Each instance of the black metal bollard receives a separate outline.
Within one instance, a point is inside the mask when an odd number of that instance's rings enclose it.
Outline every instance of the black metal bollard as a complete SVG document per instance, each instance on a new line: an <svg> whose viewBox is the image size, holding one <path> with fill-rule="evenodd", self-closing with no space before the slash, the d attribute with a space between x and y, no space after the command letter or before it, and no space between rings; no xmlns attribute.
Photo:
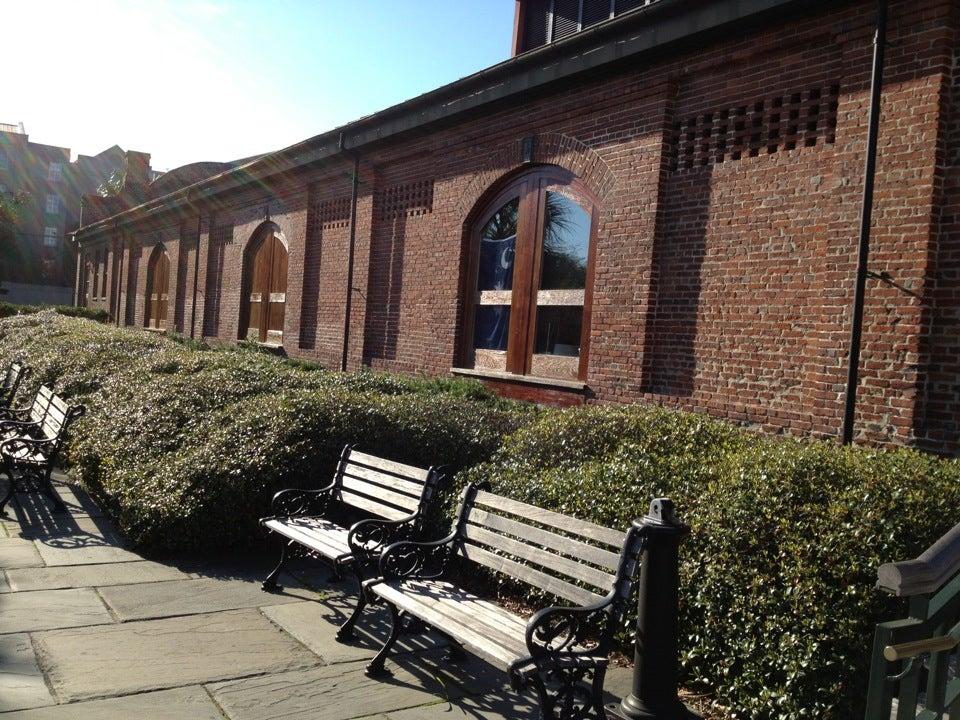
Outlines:
<svg viewBox="0 0 960 720"><path fill-rule="evenodd" d="M676 519L672 500L662 498L653 501L646 517L634 521L634 525L646 529L647 541L641 560L634 673L632 692L617 706L608 706L607 711L608 720L694 720L699 717L685 706L678 697L678 644L679 542L691 530Z"/></svg>

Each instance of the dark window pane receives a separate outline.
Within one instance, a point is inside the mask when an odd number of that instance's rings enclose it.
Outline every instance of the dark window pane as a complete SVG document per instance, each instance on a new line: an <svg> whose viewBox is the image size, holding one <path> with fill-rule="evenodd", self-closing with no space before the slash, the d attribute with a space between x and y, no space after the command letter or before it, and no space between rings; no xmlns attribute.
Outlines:
<svg viewBox="0 0 960 720"><path fill-rule="evenodd" d="M581 289L585 288L591 221L590 214L572 199L555 192L546 192L546 203L542 271L540 289Z"/></svg>
<svg viewBox="0 0 960 720"><path fill-rule="evenodd" d="M479 257L478 290L510 290L512 286L519 202L518 198L510 201L498 210L482 229L481 233Z"/></svg>
<svg viewBox="0 0 960 720"><path fill-rule="evenodd" d="M474 345L475 349L507 350L510 315L510 306L489 305L477 306L475 325Z"/></svg>
<svg viewBox="0 0 960 720"><path fill-rule="evenodd" d="M540 306L537 310L537 320L535 353L575 357L579 355L580 348L583 311L583 306Z"/></svg>

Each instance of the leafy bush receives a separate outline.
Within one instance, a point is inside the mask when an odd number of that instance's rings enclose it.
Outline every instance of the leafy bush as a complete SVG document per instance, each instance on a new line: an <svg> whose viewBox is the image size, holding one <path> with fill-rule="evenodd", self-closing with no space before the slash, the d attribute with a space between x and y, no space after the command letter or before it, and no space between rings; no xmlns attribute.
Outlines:
<svg viewBox="0 0 960 720"><path fill-rule="evenodd" d="M64 316L84 318L104 323L109 321L109 314L103 310L63 305L22 305L0 302L0 319L12 316L32 314L46 310L52 310Z"/></svg>
<svg viewBox="0 0 960 720"><path fill-rule="evenodd" d="M636 407L593 407L545 413L510 437L492 460L462 473L459 480L491 479L495 490L521 500L614 527L626 528L633 518L644 515L652 497L671 497L693 532L682 548L681 587L682 662L687 682L711 688L735 719L861 718L874 624L897 616L901 609L875 589L876 569L881 562L914 557L953 525L960 502L960 464L907 450L884 451L763 437L696 415Z"/></svg>
<svg viewBox="0 0 960 720"><path fill-rule="evenodd" d="M351 442L368 451L417 465L450 465L453 471L489 458L505 437L531 416L532 408L486 399L483 391L466 393L459 382L447 393L441 385L372 372L330 373L265 354L241 350L216 351L162 336L69 319L47 312L0 321L0 358L23 357L34 369L30 390L41 382L51 382L68 397L86 403L90 412L76 424L67 454L74 476L108 506L123 531L136 543L147 549L173 550L260 542L255 521L267 511L269 496L282 487L326 484L344 445Z"/></svg>

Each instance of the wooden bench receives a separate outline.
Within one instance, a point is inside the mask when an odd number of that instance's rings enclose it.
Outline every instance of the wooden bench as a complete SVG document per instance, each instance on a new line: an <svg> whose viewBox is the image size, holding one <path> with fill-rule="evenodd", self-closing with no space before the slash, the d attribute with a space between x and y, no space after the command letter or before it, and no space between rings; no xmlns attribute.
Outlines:
<svg viewBox="0 0 960 720"><path fill-rule="evenodd" d="M332 564L336 579L342 578L344 568L351 568L361 582L367 575L367 569L376 568L382 549L398 540L420 538L426 518L444 477L438 468L421 469L360 452L347 445L342 452L332 483L318 490L289 489L278 492L272 499L272 516L260 519L262 526L286 539L279 563L263 582L264 591L273 591L278 588L277 579L293 550ZM329 518L349 508L374 516L345 527ZM361 592L357 608L337 634L342 638L350 637L367 601Z"/></svg>
<svg viewBox="0 0 960 720"><path fill-rule="evenodd" d="M0 384L0 409L10 409L14 399L23 380L28 377L31 371L28 367L18 362L12 362L7 369L1 386Z"/></svg>
<svg viewBox="0 0 960 720"><path fill-rule="evenodd" d="M70 405L60 397L48 386L44 385L38 390L33 402L29 407L12 411L12 418L0 419L0 458L3 464L3 472L8 476L8 488L5 497L0 502L0 513L17 490L23 492L42 492L50 498L57 512L63 512L67 509L53 490L50 477L70 425L86 411L83 405Z"/></svg>
<svg viewBox="0 0 960 720"><path fill-rule="evenodd" d="M386 602L392 614L392 630L382 649L366 669L371 676L385 672L384 662L401 633L438 629L469 651L507 672L516 691L532 685L537 691L542 718L605 718L602 697L603 683L613 638L628 604L633 577L643 545L643 530L633 527L624 533L492 494L473 484L465 490L452 534L436 542L401 542L385 548L379 563L381 577L364 582L363 591L371 602ZM450 562L455 558L477 564L575 604L569 607L548 607L526 618L481 598L450 581Z"/></svg>

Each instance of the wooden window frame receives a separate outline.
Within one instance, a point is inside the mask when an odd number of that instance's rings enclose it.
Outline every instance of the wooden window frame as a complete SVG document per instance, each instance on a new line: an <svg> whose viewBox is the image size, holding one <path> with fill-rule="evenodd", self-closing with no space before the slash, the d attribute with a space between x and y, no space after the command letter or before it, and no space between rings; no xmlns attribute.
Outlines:
<svg viewBox="0 0 960 720"><path fill-rule="evenodd" d="M479 212L474 213L468 225L467 234L469 245L463 307L464 308L460 349L461 367L484 372L475 365L474 337L476 310L481 303L477 289L481 232L486 223L511 199L519 197L516 250L511 291L510 312L510 319L504 373L518 378L535 377L565 381L570 378L552 378L542 375L531 375L536 337L537 297L541 281L546 192L549 187L562 186L590 217L590 228L583 302L580 349L577 376L578 381L586 381L589 358L597 229L600 207L599 199L582 181L569 171L557 166L538 166L513 177L478 203Z"/></svg>

